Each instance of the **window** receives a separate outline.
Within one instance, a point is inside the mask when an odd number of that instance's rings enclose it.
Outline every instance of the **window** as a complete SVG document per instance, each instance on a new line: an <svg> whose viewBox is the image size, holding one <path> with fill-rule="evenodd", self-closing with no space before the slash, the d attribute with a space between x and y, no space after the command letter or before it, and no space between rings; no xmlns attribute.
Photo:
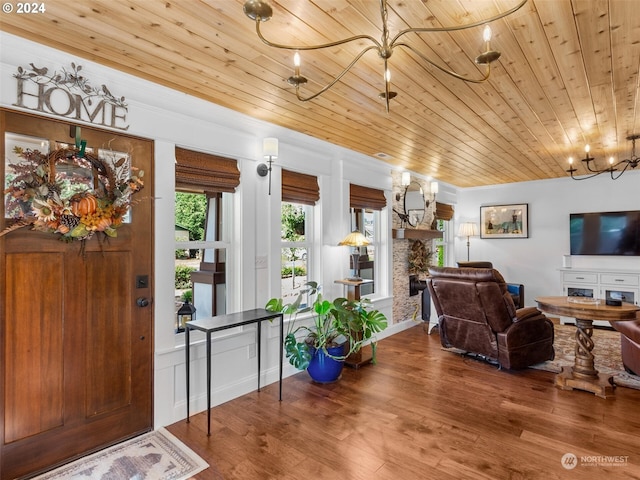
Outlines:
<svg viewBox="0 0 640 480"><path fill-rule="evenodd" d="M441 267L448 264L448 258L449 251L453 251L452 247L453 239L451 232L451 220L454 214L454 210L451 205L438 202L436 202L435 214L436 226L436 230L443 232L443 237L434 241L434 246L436 254L437 266Z"/></svg>
<svg viewBox="0 0 640 480"><path fill-rule="evenodd" d="M188 150L176 147L176 206L175 211L176 261L176 312L186 300L192 303L196 310L196 318L209 317L226 313L226 275L229 258L229 244L232 213L232 194L239 182L239 171L235 160ZM184 326L176 323L175 328L177 333L184 330Z"/></svg>
<svg viewBox="0 0 640 480"><path fill-rule="evenodd" d="M381 247L380 210L386 207L386 198L382 190L351 184L350 191L351 230L357 230L363 233L370 243L367 247L360 247L360 253L358 269L362 278L375 281L361 287L361 295L367 295L372 294L376 291L375 282L376 277L380 278L379 270L381 266L375 262L377 254L381 252ZM353 270L356 266L352 265L352 257L350 257L350 269Z"/></svg>
<svg viewBox="0 0 640 480"><path fill-rule="evenodd" d="M312 241L313 237L312 226L312 219L313 207L309 205L283 202L281 206L281 276L282 284L281 295L286 304L294 300L307 280L312 278L309 274L310 259L312 254Z"/></svg>
<svg viewBox="0 0 640 480"><path fill-rule="evenodd" d="M358 248L360 253L358 265L359 274L361 278L369 280L375 280L375 276L376 266L375 262L376 258L376 251L379 251L380 237L378 232L379 228L379 211L368 209L351 208L351 231L357 230L361 232L370 243L366 246L362 247L349 247L353 249ZM375 282L361 286L361 295L368 295L375 292ZM357 267L353 265L353 257L350 255L350 271Z"/></svg>
<svg viewBox="0 0 640 480"><path fill-rule="evenodd" d="M307 281L313 279L313 274L310 270L313 256L313 217L314 205L319 199L318 177L282 169L281 236L281 296L286 304L293 301Z"/></svg>
<svg viewBox="0 0 640 480"><path fill-rule="evenodd" d="M226 313L226 265L228 244L221 240L226 237L225 211L231 200L229 193L202 194L198 193L176 192L176 214L175 223L176 247L175 264L176 312L185 300L195 305L197 318L212 316ZM183 331L184 325L176 325L177 332Z"/></svg>
<svg viewBox="0 0 640 480"><path fill-rule="evenodd" d="M432 264L435 263L435 266L442 267L446 266L446 259L448 248L450 224L450 221L439 219L436 222L436 230L443 232L443 237L434 239L433 243L435 251L435 262L432 261Z"/></svg>

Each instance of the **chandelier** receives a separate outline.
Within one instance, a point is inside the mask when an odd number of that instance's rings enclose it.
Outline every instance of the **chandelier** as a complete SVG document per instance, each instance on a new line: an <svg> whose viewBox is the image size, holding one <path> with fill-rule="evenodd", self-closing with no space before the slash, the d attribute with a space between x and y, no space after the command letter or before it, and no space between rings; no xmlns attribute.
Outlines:
<svg viewBox="0 0 640 480"><path fill-rule="evenodd" d="M391 74L388 65L388 61L396 47L404 47L432 66L449 75L466 82L477 83L485 82L490 76L491 63L499 59L501 53L490 48L491 30L489 23L507 16L519 10L528 0L523 0L512 9L492 17L480 21L458 26L448 27L421 27L404 29L390 39L387 14L387 0L380 0L380 11L382 22L382 36L380 41L368 35L362 34L335 41L317 45L297 46L280 44L266 39L262 34L260 27L261 23L269 20L272 16L272 9L269 4L261 0L247 0L243 8L244 12L248 17L256 22L256 32L261 41L271 47L296 51L294 58L294 75L288 78L288 83L294 86L298 100L305 102L313 99L323 94L336 84L358 61L364 54L371 50L375 50L383 61L383 68L384 91L378 96L385 101L386 112L389 112L389 101L397 96L397 92L391 90ZM485 73L479 78L469 78L455 72L437 64L410 44L404 43L401 39L408 33L448 32L469 29L485 25L483 35L486 51L476 57L475 63L479 65L485 65ZM364 39L372 44L360 51L346 68L316 93L306 97L300 95L300 87L309 80L300 73L300 58L299 51L310 50L318 50L337 46Z"/></svg>
<svg viewBox="0 0 640 480"><path fill-rule="evenodd" d="M595 168L595 159L589 156L590 149L589 145L585 145L585 158L580 160L583 162L588 173L587 176L576 177L574 174L577 170L573 165L573 158L569 157L569 163L570 167L567 171L574 180L583 180L592 178L606 172L610 173L612 180L617 180L628 168L635 169L640 163L640 158L635 155L635 141L640 138L640 134L636 134L626 137L626 139L632 141L631 157L620 161L614 164L614 157L609 157L609 167L602 169ZM617 169L623 165L625 166L620 170ZM592 168L592 161L594 164L594 168ZM618 172L615 176L614 172Z"/></svg>

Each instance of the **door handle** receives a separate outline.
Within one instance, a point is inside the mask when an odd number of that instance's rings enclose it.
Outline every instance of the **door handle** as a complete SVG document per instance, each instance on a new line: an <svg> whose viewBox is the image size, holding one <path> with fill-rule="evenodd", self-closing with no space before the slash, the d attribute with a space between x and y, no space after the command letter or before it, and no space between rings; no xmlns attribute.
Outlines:
<svg viewBox="0 0 640 480"><path fill-rule="evenodd" d="M143 308L148 306L150 302L146 297L138 297L136 301L137 306Z"/></svg>

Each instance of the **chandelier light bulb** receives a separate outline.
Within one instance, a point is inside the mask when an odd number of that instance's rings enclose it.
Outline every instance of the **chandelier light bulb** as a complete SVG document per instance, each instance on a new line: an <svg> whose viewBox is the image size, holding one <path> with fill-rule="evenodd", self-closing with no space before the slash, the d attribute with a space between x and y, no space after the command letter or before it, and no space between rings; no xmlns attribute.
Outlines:
<svg viewBox="0 0 640 480"><path fill-rule="evenodd" d="M609 159L609 164L612 166L614 163L614 158L612 155Z"/></svg>
<svg viewBox="0 0 640 480"><path fill-rule="evenodd" d="M391 74L389 69L386 69L385 74L385 78L386 82L390 82L391 78Z"/></svg>
<svg viewBox="0 0 640 480"><path fill-rule="evenodd" d="M585 154L586 152L587 156L590 151L590 146L587 144L585 147Z"/></svg>
<svg viewBox="0 0 640 480"><path fill-rule="evenodd" d="M295 71L294 75L297 77L299 77L300 73L300 56L298 52L297 51L294 55L294 71Z"/></svg>
<svg viewBox="0 0 640 480"><path fill-rule="evenodd" d="M490 26L488 25L486 25L483 32L483 37L484 41L488 44L490 42L492 35L492 31Z"/></svg>
<svg viewBox="0 0 640 480"><path fill-rule="evenodd" d="M573 160L574 161L573 157L569 157L568 161L570 166L574 165L573 164Z"/></svg>

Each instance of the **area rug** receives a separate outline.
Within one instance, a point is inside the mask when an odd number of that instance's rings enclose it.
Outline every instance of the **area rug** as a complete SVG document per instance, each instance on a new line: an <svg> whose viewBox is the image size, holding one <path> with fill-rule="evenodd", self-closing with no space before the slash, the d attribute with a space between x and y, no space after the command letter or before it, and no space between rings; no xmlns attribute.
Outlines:
<svg viewBox="0 0 640 480"><path fill-rule="evenodd" d="M613 382L617 385L640 390L640 376L629 374L624 369L621 357L620 333L614 330L594 328L592 338L595 345L592 352L595 358L595 367L600 373L613 376ZM554 331L555 335L554 339L555 359L532 366L532 368L559 373L563 366L573 366L575 358L575 336L576 326L570 325L554 324Z"/></svg>
<svg viewBox="0 0 640 480"><path fill-rule="evenodd" d="M160 429L140 436L98 452L39 476L34 480L63 480L80 479L105 480L184 480L209 467L206 462L165 429Z"/></svg>

